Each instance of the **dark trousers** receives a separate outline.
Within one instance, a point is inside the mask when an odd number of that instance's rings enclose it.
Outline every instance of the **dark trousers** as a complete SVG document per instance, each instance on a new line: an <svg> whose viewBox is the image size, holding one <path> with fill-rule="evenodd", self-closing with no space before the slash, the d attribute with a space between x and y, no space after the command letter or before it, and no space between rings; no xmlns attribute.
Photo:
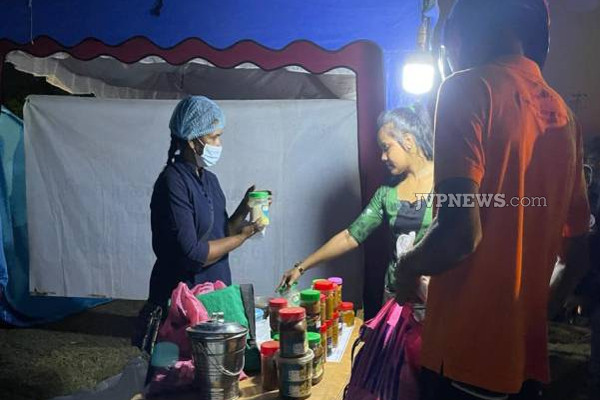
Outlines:
<svg viewBox="0 0 600 400"><path fill-rule="evenodd" d="M451 380L439 374L424 368L421 375L421 400L480 400L484 399L495 400L507 399L512 400L537 400L542 399L542 386L537 382L530 381L525 382L519 394L507 395L499 393L490 392L482 389L459 383L455 383Z"/></svg>

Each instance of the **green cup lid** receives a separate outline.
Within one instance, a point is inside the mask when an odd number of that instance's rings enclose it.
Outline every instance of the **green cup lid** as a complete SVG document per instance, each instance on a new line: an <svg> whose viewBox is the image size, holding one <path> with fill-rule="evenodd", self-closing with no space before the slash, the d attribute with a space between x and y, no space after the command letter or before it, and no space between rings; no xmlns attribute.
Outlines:
<svg viewBox="0 0 600 400"><path fill-rule="evenodd" d="M249 193L249 198L260 199L265 199L269 197L269 193L265 191L255 191Z"/></svg>
<svg viewBox="0 0 600 400"><path fill-rule="evenodd" d="M280 334L278 333L273 334L271 335L273 340L278 341L280 340Z"/></svg>
<svg viewBox="0 0 600 400"><path fill-rule="evenodd" d="M308 334L307 332L307 338L309 345L312 344L320 344L321 340L321 335L318 333L313 332L309 332Z"/></svg>
<svg viewBox="0 0 600 400"><path fill-rule="evenodd" d="M301 301L312 302L316 302L320 301L320 297L321 293L320 291L308 289L300 292L300 297Z"/></svg>

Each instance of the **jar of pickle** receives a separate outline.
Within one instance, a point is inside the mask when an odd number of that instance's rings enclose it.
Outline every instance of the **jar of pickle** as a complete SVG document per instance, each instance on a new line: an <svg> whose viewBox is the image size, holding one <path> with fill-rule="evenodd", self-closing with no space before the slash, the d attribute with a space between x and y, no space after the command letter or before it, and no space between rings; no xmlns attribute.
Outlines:
<svg viewBox="0 0 600 400"><path fill-rule="evenodd" d="M336 296L336 310L340 306L343 300L342 299L342 293L343 279L340 277L331 277L327 280L338 286L336 288L335 286Z"/></svg>
<svg viewBox="0 0 600 400"><path fill-rule="evenodd" d="M260 349L261 357L261 382L264 391L271 391L278 388L278 381L277 368L275 356L279 349L279 342L275 341L267 341L262 344Z"/></svg>
<svg viewBox="0 0 600 400"><path fill-rule="evenodd" d="M327 328L327 324L325 320L321 325L320 331L321 341L321 346L324 352L323 361L325 364L327 361L327 356L326 358L327 353L328 343Z"/></svg>
<svg viewBox="0 0 600 400"><path fill-rule="evenodd" d="M338 292L337 287L338 289L338 285L334 283L332 283L333 287L332 289L333 293L333 305L334 313L338 308L338 297L337 299Z"/></svg>
<svg viewBox="0 0 600 400"><path fill-rule="evenodd" d="M300 297L301 307L305 309L306 315L307 328L308 332L319 333L321 317L321 304L320 300L321 292L314 290L305 290L300 293Z"/></svg>
<svg viewBox="0 0 600 400"><path fill-rule="evenodd" d="M288 358L282 357L280 352L277 358L279 386L279 395L277 398L284 400L301 400L308 399L311 395L313 375L313 368L314 354L309 348L303 356L295 358Z"/></svg>
<svg viewBox="0 0 600 400"><path fill-rule="evenodd" d="M314 283L314 289L319 291L326 296L326 319L330 321L333 317L334 308L334 303L335 299L334 298L333 283L328 281L323 280L319 280Z"/></svg>
<svg viewBox="0 0 600 400"><path fill-rule="evenodd" d="M333 325L331 320L327 320L329 321L326 321L327 331L327 356L331 356L333 353Z"/></svg>
<svg viewBox="0 0 600 400"><path fill-rule="evenodd" d="M273 335L279 332L279 320L278 316L281 309L287 307L287 300L282 298L274 298L269 300L269 316L270 328Z"/></svg>
<svg viewBox="0 0 600 400"><path fill-rule="evenodd" d="M336 312L333 314L332 325L332 332L333 338L332 340L333 348L337 348L339 343L339 314L340 313Z"/></svg>
<svg viewBox="0 0 600 400"><path fill-rule="evenodd" d="M286 308L279 310L280 346L280 356L283 358L291 358L302 357L307 353L308 345L306 338L307 329L305 316L306 316L304 308L298 307Z"/></svg>
<svg viewBox="0 0 600 400"><path fill-rule="evenodd" d="M327 318L326 317L326 300L327 296L323 294L320 294L321 314L320 318L321 322L321 325L323 325Z"/></svg>
<svg viewBox="0 0 600 400"><path fill-rule="evenodd" d="M340 307L343 322L346 327L350 327L354 326L355 314L354 308L354 304L351 302L343 302Z"/></svg>
<svg viewBox="0 0 600 400"><path fill-rule="evenodd" d="M313 366L312 385L316 385L323 379L324 371L324 364L323 360L325 352L321 344L321 336L319 333L309 332L307 335L309 348L314 352Z"/></svg>

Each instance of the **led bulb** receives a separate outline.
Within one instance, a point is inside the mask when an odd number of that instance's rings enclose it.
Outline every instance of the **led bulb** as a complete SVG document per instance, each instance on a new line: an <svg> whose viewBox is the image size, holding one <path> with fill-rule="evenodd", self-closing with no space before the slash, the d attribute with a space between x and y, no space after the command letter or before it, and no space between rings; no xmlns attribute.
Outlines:
<svg viewBox="0 0 600 400"><path fill-rule="evenodd" d="M404 65L402 79L403 89L410 94L419 95L425 94L432 90L435 79L435 70L432 56L428 53L419 52L408 56Z"/></svg>

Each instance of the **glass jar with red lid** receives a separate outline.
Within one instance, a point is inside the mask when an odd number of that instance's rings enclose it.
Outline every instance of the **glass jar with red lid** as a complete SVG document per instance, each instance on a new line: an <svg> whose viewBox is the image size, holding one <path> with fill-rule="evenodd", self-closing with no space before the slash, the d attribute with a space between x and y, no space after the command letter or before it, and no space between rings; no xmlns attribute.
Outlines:
<svg viewBox="0 0 600 400"><path fill-rule="evenodd" d="M280 356L284 358L295 358L304 356L308 349L306 315L304 308L300 307L292 307L279 310L279 322L280 344Z"/></svg>
<svg viewBox="0 0 600 400"><path fill-rule="evenodd" d="M261 357L261 379L263 390L267 391L271 391L278 388L278 378L276 360L276 354L279 350L280 344L276 341L268 341L263 343L262 344L260 349Z"/></svg>
<svg viewBox="0 0 600 400"><path fill-rule="evenodd" d="M354 308L354 304L351 302L343 302L340 306L340 311L342 315L342 319L346 327L350 327L354 326L355 313Z"/></svg>
<svg viewBox="0 0 600 400"><path fill-rule="evenodd" d="M274 298L269 300L269 318L270 326L272 333L279 333L279 319L278 315L280 310L288 306L287 300L282 298Z"/></svg>

